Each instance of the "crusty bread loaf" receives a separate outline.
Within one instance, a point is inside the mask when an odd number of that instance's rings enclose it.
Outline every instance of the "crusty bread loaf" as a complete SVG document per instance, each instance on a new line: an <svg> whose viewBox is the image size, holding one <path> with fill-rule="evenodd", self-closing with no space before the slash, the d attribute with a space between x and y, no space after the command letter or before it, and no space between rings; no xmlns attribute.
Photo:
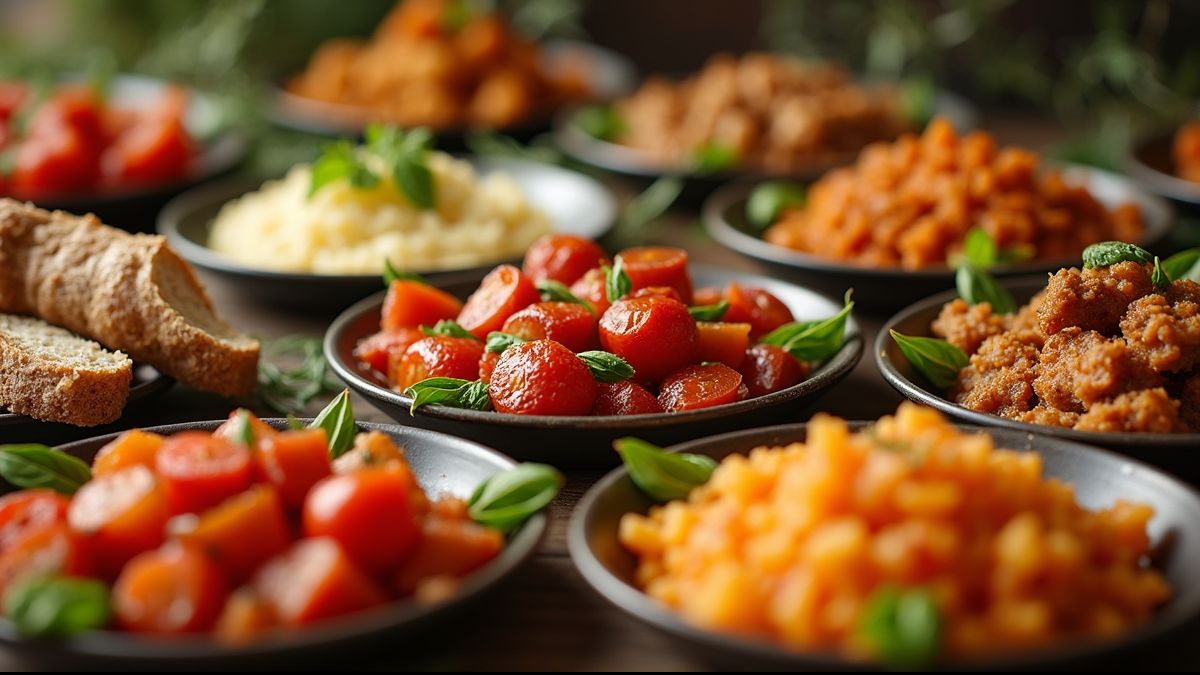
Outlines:
<svg viewBox="0 0 1200 675"><path fill-rule="evenodd" d="M148 363L192 387L233 397L251 394L256 384L259 342L237 332L215 315L211 302L189 265L169 248L162 237L130 234L101 224L93 215L78 217L61 212L50 212L12 200L0 199L0 311L33 315L124 352L136 361Z"/></svg>
<svg viewBox="0 0 1200 675"><path fill-rule="evenodd" d="M95 342L85 339L35 318L0 314L0 404L12 412L26 415L42 420L89 426L115 421L120 415L128 397L132 374L132 362L124 354L107 350Z"/></svg>

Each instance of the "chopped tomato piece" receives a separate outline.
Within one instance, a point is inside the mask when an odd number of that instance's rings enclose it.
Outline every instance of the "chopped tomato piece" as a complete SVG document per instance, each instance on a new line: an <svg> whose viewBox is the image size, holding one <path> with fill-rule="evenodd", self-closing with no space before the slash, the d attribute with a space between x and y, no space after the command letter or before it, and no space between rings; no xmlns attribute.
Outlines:
<svg viewBox="0 0 1200 675"><path fill-rule="evenodd" d="M360 362L381 373L388 373L389 361L393 354L402 356L404 351L413 343L425 337L424 333L418 328L399 328L392 330L383 330L359 341L354 350L354 356Z"/></svg>
<svg viewBox="0 0 1200 675"><path fill-rule="evenodd" d="M596 384L590 370L569 348L551 340L535 340L510 347L502 353L489 381L488 390L494 408L497 412L530 415L587 415L596 397Z"/></svg>
<svg viewBox="0 0 1200 675"><path fill-rule="evenodd" d="M221 439L235 445L240 445L242 441L241 436L242 432L241 428L243 417L251 425L252 446L256 446L264 440L273 436L279 432L248 411L236 410L211 434L216 438Z"/></svg>
<svg viewBox="0 0 1200 675"><path fill-rule="evenodd" d="M648 287L663 286L674 288L680 295L684 304L691 304L693 293L692 284L688 270L688 255L685 250L671 247L637 247L623 250L617 255L630 279L634 290Z"/></svg>
<svg viewBox="0 0 1200 675"><path fill-rule="evenodd" d="M250 485L252 468L250 451L215 435L198 432L185 432L168 437L157 455L156 469L164 484L173 513L199 513L246 489Z"/></svg>
<svg viewBox="0 0 1200 675"><path fill-rule="evenodd" d="M325 537L303 539L293 545L288 551L268 562L256 575L253 586L257 593L270 607L282 624L293 626L304 625L323 619L355 612L383 603L386 598L372 580L353 563L335 539Z"/></svg>
<svg viewBox="0 0 1200 675"><path fill-rule="evenodd" d="M69 501L66 497L52 490L44 488L16 491L0 498L0 554L7 550L18 540L30 532L55 523L65 522Z"/></svg>
<svg viewBox="0 0 1200 675"><path fill-rule="evenodd" d="M420 533L413 513L411 493L415 487L411 473L386 468L365 468L353 473L332 476L321 481L310 492L305 502L303 513L304 534L308 537L328 537L338 542L346 553L361 568L377 575L393 569L409 556L417 544Z"/></svg>
<svg viewBox="0 0 1200 675"><path fill-rule="evenodd" d="M810 366L797 360L786 351L777 346L765 344L755 344L746 351L746 360L740 369L750 395L756 397L782 390L800 383L807 374Z"/></svg>
<svg viewBox="0 0 1200 675"><path fill-rule="evenodd" d="M752 324L751 338L756 339L787 323L794 321L793 315L788 307L771 293L762 289L746 287L736 283L730 283L725 292L724 298L731 304L722 320L728 322L742 322Z"/></svg>
<svg viewBox="0 0 1200 675"><path fill-rule="evenodd" d="M500 353L488 351L485 351L479 362L479 379L486 383L490 381L494 369L499 360Z"/></svg>
<svg viewBox="0 0 1200 675"><path fill-rule="evenodd" d="M92 560L92 548L84 537L73 531L65 523L57 522L26 531L22 536L11 543L0 555L0 600L8 588L18 581L48 575L87 576L94 572Z"/></svg>
<svg viewBox="0 0 1200 675"><path fill-rule="evenodd" d="M529 306L512 315L504 324L502 330L528 341L543 339L555 340L575 352L591 350L598 346L597 317L587 308L578 304L563 302L540 302Z"/></svg>
<svg viewBox="0 0 1200 675"><path fill-rule="evenodd" d="M717 304L723 300L723 294L720 289L713 287L702 287L694 291L692 305L699 306L713 305Z"/></svg>
<svg viewBox="0 0 1200 675"><path fill-rule="evenodd" d="M122 132L105 152L103 158L104 175L111 181L122 183L138 183L167 182L180 179L186 174L195 151L192 141L181 119L177 117L153 116L143 116L138 122Z"/></svg>
<svg viewBox="0 0 1200 675"><path fill-rule="evenodd" d="M570 290L576 296L589 302L595 311L597 316L602 316L610 305L606 295L606 289L605 284L606 276L603 270L595 267L587 272L571 286Z"/></svg>
<svg viewBox="0 0 1200 675"><path fill-rule="evenodd" d="M431 516L422 522L420 543L413 554L400 568L395 578L394 589L404 596L413 594L421 580L442 575L461 577L481 567L499 555L503 548L504 537L499 531L479 525L469 520Z"/></svg>
<svg viewBox="0 0 1200 675"><path fill-rule="evenodd" d="M181 634L207 631L214 626L229 593L228 585L216 563L201 552L189 546L172 543L156 550L143 553L129 562L115 582L112 592L113 610L119 624L125 629L133 632L157 634Z"/></svg>
<svg viewBox="0 0 1200 675"><path fill-rule="evenodd" d="M536 283L545 280L554 280L570 286L582 277L590 270L599 266L612 264L601 247L590 239L568 234L550 234L542 237L532 244L526 253L523 265L523 273Z"/></svg>
<svg viewBox="0 0 1200 675"><path fill-rule="evenodd" d="M659 296L622 299L612 305L601 318L599 325L601 346L606 350L624 358L635 370L635 378L642 382L658 382L671 373L697 361L698 341L696 323L683 303Z"/></svg>
<svg viewBox="0 0 1200 675"><path fill-rule="evenodd" d="M214 634L218 641L225 644L242 645L253 641L277 626L278 622L270 605L249 588L242 588L230 595L215 625Z"/></svg>
<svg viewBox="0 0 1200 675"><path fill-rule="evenodd" d="M99 157L97 151L79 131L62 125L58 130L41 132L29 136L18 146L15 168L11 177L11 188L17 195L31 197L85 190L94 185L99 174Z"/></svg>
<svg viewBox="0 0 1200 675"><path fill-rule="evenodd" d="M136 465L114 473L97 477L83 485L72 498L68 513L68 522L73 529L87 537L95 553L97 570L107 578L114 578L131 558L143 552L156 548L164 541L166 525L170 515L166 490L156 475L142 465Z"/></svg>
<svg viewBox="0 0 1200 675"><path fill-rule="evenodd" d="M540 296L533 282L517 268L511 265L500 265L485 277L478 288L468 299L458 317L458 324L481 339L485 339L488 333L500 330L507 319L516 312L532 304L540 301Z"/></svg>
<svg viewBox="0 0 1200 675"><path fill-rule="evenodd" d="M154 470L157 453L163 442L163 436L134 429L124 433L100 449L93 460L92 471L94 475L106 475L132 466L140 465Z"/></svg>
<svg viewBox="0 0 1200 675"><path fill-rule="evenodd" d="M711 407L734 402L742 398L743 386L741 374L726 365L719 364L695 365L689 366L674 374L663 382L658 399L663 408L668 411L684 411Z"/></svg>
<svg viewBox="0 0 1200 675"><path fill-rule="evenodd" d="M287 549L292 539L290 530L279 494L270 485L257 485L205 512L200 516L191 530L179 534L179 540L196 546L215 561L229 580L237 584L248 580L263 563Z"/></svg>
<svg viewBox="0 0 1200 675"><path fill-rule="evenodd" d="M267 439L259 445L255 458L259 476L276 487L285 506L295 509L302 507L308 491L320 480L331 474L331 466L325 430L317 428L282 432Z"/></svg>
<svg viewBox="0 0 1200 675"><path fill-rule="evenodd" d="M682 303L684 301L682 296L675 288L667 286L649 286L638 289L631 294L631 298L656 296L668 298Z"/></svg>
<svg viewBox="0 0 1200 675"><path fill-rule="evenodd" d="M747 348L749 344L751 327L749 323L707 322L697 322L699 360L703 362L719 362L736 369L740 367L745 358Z"/></svg>
<svg viewBox="0 0 1200 675"><path fill-rule="evenodd" d="M484 351L484 343L476 339L442 336L431 336L419 340L408 347L398 361L390 367L389 381L402 390L430 377L446 377L473 380L478 374L478 365Z"/></svg>
<svg viewBox="0 0 1200 675"><path fill-rule="evenodd" d="M662 408L655 396L643 386L628 380L624 380L613 383L597 383L598 393L592 409L591 414L596 416L611 415L628 415L658 413L663 412Z"/></svg>
<svg viewBox="0 0 1200 675"><path fill-rule="evenodd" d="M382 309L381 327L386 332L406 328L413 329L423 325L432 326L441 320L452 319L458 316L463 306L461 301L446 292L419 281L401 279L391 282Z"/></svg>

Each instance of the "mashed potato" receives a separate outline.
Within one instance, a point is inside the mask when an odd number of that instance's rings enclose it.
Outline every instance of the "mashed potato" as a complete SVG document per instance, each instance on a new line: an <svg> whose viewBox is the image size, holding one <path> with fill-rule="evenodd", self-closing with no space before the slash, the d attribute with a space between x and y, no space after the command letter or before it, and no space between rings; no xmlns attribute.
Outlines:
<svg viewBox="0 0 1200 675"><path fill-rule="evenodd" d="M418 211L383 170L377 171L382 180L374 188L356 188L346 181L334 181L308 197L310 166L296 166L281 180L268 182L259 189L225 205L213 224L208 246L232 260L255 268L323 274L381 274L385 258L401 270L424 271L469 267L520 257L533 241L552 229L548 217L528 202L518 183L502 172L479 177L470 163L436 151L427 155L436 190L436 210Z"/></svg>

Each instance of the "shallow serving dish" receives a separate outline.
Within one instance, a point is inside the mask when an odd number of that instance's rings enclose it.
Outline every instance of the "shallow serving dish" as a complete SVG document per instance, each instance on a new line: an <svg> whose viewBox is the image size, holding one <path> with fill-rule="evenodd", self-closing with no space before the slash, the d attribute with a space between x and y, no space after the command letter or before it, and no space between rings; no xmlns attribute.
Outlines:
<svg viewBox="0 0 1200 675"><path fill-rule="evenodd" d="M619 460L610 443L615 439L633 434L657 443L670 443L727 430L796 419L802 406L845 377L861 358L863 342L858 325L852 316L847 323L845 344L834 356L813 371L808 379L790 388L761 397L700 410L625 416L528 416L427 405L410 414L411 398L392 389L382 375L358 364L352 353L358 341L379 330L383 292L352 306L334 321L325 336L324 352L335 373L352 388L398 422L451 433L485 443L523 460L542 461L561 466L613 465ZM825 319L839 312L842 305L807 289L780 281L694 265L692 277L696 286L723 286L732 281L766 289L786 303L798 320ZM474 290L474 283L446 288L463 299Z"/></svg>
<svg viewBox="0 0 1200 675"><path fill-rule="evenodd" d="M3 432L0 436L0 441L16 440L37 441L54 435L48 432L66 429L78 431L79 427L58 423L41 421L24 415L12 413L0 405L0 428ZM133 375L126 407L133 405L151 395L161 392L175 381L148 364L133 364Z"/></svg>
<svg viewBox="0 0 1200 675"><path fill-rule="evenodd" d="M1042 670L1051 667L1145 667L1145 657L1170 638L1177 638L1200 617L1200 572L1193 563L1200 555L1200 495L1179 481L1142 463L1065 440L1010 429L987 429L999 446L1022 451L1038 451L1044 459L1044 474L1073 484L1079 501L1088 508L1106 507L1119 498L1151 504L1156 512L1149 528L1154 547L1153 563L1164 572L1176 595L1145 625L1114 642L1063 646L992 661L945 664L952 669L1019 669ZM868 663L852 662L833 652L795 653L766 642L715 633L691 625L640 591L633 583L635 557L618 542L618 522L628 512L646 513L652 503L632 483L623 467L605 476L584 495L573 513L567 535L571 559L584 578L600 595L625 612L699 649L714 661L741 669L836 670L879 668ZM717 460L763 445L779 445L804 440L807 426L800 424L729 433L676 446L671 450L708 455ZM862 428L869 422L852 422L851 427Z"/></svg>
<svg viewBox="0 0 1200 675"><path fill-rule="evenodd" d="M863 303L876 307L894 309L934 293L954 286L954 271L948 267L917 270L860 266L822 258L766 242L758 232L748 224L745 214L746 201L754 187L754 183L736 183L722 189L705 203L702 220L706 229L719 243L744 255L769 264L781 273L826 293L835 288L853 286L859 291ZM1063 168L1068 181L1085 184L1101 203L1110 208L1125 202L1135 202L1142 210L1145 228L1141 245L1152 249L1169 234L1175 222L1174 211L1167 201L1144 190L1127 177L1093 168L1073 165ZM1041 272L1051 272L1078 262L1078 256L1069 259L1036 260L992 268L993 275L1004 277Z"/></svg>
<svg viewBox="0 0 1200 675"><path fill-rule="evenodd" d="M195 266L238 283L238 290L263 303L306 308L340 309L383 287L380 275L329 275L250 268L228 260L206 246L213 220L225 203L258 188L262 183L235 179L187 192L169 203L159 216L158 230L178 253ZM481 174L504 171L516 180L531 203L547 214L555 230L593 239L602 237L614 224L618 213L617 199L607 187L590 177L556 166L518 159L477 157L470 160ZM456 269L418 270L426 280L436 285L479 280L494 266L510 260L495 260L488 264Z"/></svg>
<svg viewBox="0 0 1200 675"><path fill-rule="evenodd" d="M438 605L423 606L411 601L396 601L381 607L327 621L309 628L287 632L242 646L224 646L210 639L197 637L143 638L114 631L99 631L60 641L30 641L19 638L8 621L0 618L0 645L36 662L86 662L88 668L117 666L210 668L235 663L267 665L280 658L332 656L333 650L344 650L353 644L387 636L391 645L472 601L507 577L534 552L547 526L547 515L538 513L508 538L504 551L494 561L464 579L456 596ZM384 431L400 445L420 484L433 496L449 493L466 499L487 477L516 465L512 460L492 450L458 438L419 429L359 422L360 429ZM59 446L63 450L88 461L114 434ZM145 430L165 435L194 430L213 431L225 420L150 427ZM287 429L287 419L267 419L277 429Z"/></svg>
<svg viewBox="0 0 1200 675"><path fill-rule="evenodd" d="M1151 138L1135 145L1126 161L1126 169L1130 176L1141 183L1148 190L1170 200L1183 212L1200 216L1200 184L1176 176L1172 153L1173 133Z"/></svg>

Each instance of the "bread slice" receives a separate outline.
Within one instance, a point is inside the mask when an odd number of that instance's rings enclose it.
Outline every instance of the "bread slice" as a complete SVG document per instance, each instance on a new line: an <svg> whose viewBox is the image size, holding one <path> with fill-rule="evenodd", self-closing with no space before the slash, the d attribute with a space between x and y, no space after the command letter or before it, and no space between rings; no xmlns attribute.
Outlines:
<svg viewBox="0 0 1200 675"><path fill-rule="evenodd" d="M162 236L134 235L103 225L92 215L78 217L62 212L50 212L14 200L0 199L0 312L30 314L124 352L137 361L146 363L192 387L232 397L249 395L256 385L259 342L243 335L218 318L210 300L190 266L169 248Z"/></svg>
<svg viewBox="0 0 1200 675"><path fill-rule="evenodd" d="M91 426L111 422L119 418L127 400L132 376L132 361L122 353L108 351L94 341L85 339L35 318L0 313L0 404L10 411L47 421L63 422L80 426Z"/></svg>

